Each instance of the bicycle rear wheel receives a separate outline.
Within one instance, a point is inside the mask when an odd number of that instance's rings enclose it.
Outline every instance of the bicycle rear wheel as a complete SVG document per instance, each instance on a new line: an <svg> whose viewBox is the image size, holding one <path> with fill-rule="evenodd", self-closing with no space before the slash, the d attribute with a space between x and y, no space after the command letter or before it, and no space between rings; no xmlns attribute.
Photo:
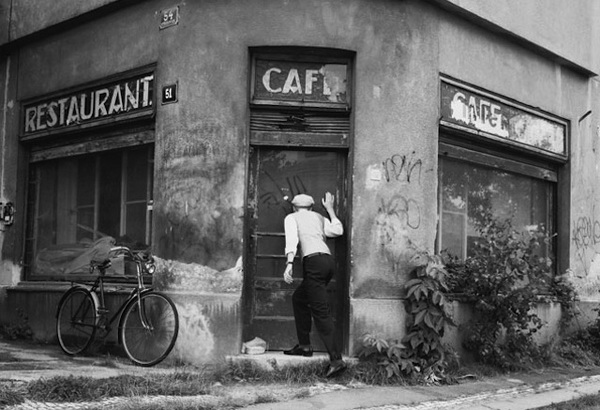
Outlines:
<svg viewBox="0 0 600 410"><path fill-rule="evenodd" d="M135 298L131 300L124 310L120 330L120 334L124 349L128 357L135 363L142 366L152 366L164 360L174 347L178 334L179 322L177 310L171 299L160 293L152 291L141 295L140 299Z"/></svg>
<svg viewBox="0 0 600 410"><path fill-rule="evenodd" d="M66 354L73 355L80 353L88 348L95 336L97 319L96 305L90 291L84 288L73 288L66 292L59 303L57 314L57 334L59 343L61 348Z"/></svg>

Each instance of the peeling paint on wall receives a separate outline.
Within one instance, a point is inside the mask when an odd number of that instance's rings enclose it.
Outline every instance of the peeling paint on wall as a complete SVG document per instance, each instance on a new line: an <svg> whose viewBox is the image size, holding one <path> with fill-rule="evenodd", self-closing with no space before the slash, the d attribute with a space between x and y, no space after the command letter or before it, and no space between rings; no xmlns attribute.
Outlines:
<svg viewBox="0 0 600 410"><path fill-rule="evenodd" d="M3 272L0 276L0 286L13 286L17 285L21 278L21 271L22 269L20 265L16 264L9 260L4 260L0 265L0 272ZM4 242L0 239L0 245Z"/></svg>
<svg viewBox="0 0 600 410"><path fill-rule="evenodd" d="M177 303L177 309L179 314L180 326L178 337L175 347L172 354L174 357L185 363L200 363L210 361L212 355L215 348L215 337L211 331L210 320L204 313L200 305L188 303L182 304Z"/></svg>
<svg viewBox="0 0 600 410"><path fill-rule="evenodd" d="M156 265L157 268L153 278L155 287L159 289L172 290L195 291L210 293L241 293L243 278L243 274L242 257L240 256L234 266L228 269L221 271L196 263L187 263L171 260L167 260L155 257Z"/></svg>
<svg viewBox="0 0 600 410"><path fill-rule="evenodd" d="M383 178L382 173L381 166L378 164L368 166L366 174L367 178L366 183L366 189L371 190L377 188L381 183Z"/></svg>

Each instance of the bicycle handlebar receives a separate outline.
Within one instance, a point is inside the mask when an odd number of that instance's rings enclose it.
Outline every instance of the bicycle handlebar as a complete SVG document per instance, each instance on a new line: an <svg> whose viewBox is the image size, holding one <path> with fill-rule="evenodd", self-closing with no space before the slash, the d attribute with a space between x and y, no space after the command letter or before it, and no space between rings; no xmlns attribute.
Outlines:
<svg viewBox="0 0 600 410"><path fill-rule="evenodd" d="M130 248L126 246L116 246L110 248L109 254L115 255L125 254L130 257L133 258L136 263L141 269L139 273L144 273L153 274L155 270L155 266L153 257L145 251L134 251ZM100 263L92 261L90 265L91 270L98 268L102 271L109 267L111 262L107 258L106 261Z"/></svg>
<svg viewBox="0 0 600 410"><path fill-rule="evenodd" d="M140 256L141 255L147 255L149 254L145 251L134 251L130 248L126 246L115 246L110 249L109 253L112 254L120 254L124 253L132 257L137 258L142 260L145 259Z"/></svg>

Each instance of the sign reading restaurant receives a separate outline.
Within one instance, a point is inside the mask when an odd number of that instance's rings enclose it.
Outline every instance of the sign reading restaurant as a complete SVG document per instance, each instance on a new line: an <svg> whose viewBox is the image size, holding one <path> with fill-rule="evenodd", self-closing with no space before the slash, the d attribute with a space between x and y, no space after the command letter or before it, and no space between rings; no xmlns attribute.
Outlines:
<svg viewBox="0 0 600 410"><path fill-rule="evenodd" d="M45 132L46 133L60 132L86 124L98 123L108 119L113 120L130 117L152 110L153 98L154 76L151 72L100 86L86 89L76 92L42 100L24 106L23 131L23 136Z"/></svg>
<svg viewBox="0 0 600 410"><path fill-rule="evenodd" d="M525 147L534 149L561 157L566 157L566 123L556 121L541 113L534 112L479 91L473 90L469 88L444 79L441 84L441 105L442 123L451 126L457 126L474 131L483 136L489 136L512 143L517 143Z"/></svg>

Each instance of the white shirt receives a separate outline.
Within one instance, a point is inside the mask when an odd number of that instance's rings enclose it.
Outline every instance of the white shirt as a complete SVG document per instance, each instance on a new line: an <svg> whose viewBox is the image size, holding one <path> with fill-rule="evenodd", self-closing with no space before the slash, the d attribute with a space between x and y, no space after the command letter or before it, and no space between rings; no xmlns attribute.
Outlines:
<svg viewBox="0 0 600 410"><path fill-rule="evenodd" d="M298 211L287 215L284 220L285 238L285 254L293 253L294 257L297 251L298 244L300 244L301 252L303 256L318 252L330 254L331 253L325 241L327 237L338 237L344 233L342 222L337 217L330 220L318 213L301 207Z"/></svg>

